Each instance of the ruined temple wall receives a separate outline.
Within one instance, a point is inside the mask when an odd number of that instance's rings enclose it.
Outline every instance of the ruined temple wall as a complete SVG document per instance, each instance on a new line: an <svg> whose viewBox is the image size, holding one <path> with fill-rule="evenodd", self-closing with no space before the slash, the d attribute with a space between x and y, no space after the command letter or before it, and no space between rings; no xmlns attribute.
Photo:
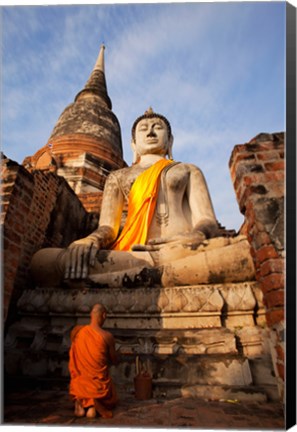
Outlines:
<svg viewBox="0 0 297 432"><path fill-rule="evenodd" d="M11 297L13 293L14 284L18 268L21 263L22 249L22 239L24 235L26 222L28 217L32 195L32 177L15 162L8 159L3 159L1 169L2 184L1 193L2 208L1 209L1 223L3 247L2 276L3 296L4 318L6 318Z"/></svg>
<svg viewBox="0 0 297 432"><path fill-rule="evenodd" d="M285 262L284 235L284 198L285 194L284 183L285 168L284 155L285 150L284 139L284 133L277 133L273 134L261 134L257 136L248 143L235 146L230 159L230 170L240 210L245 216L243 229L246 233L251 246L251 250L256 270L256 278L259 283L263 293L263 299L266 311L266 318L270 331L270 340L275 371L279 381L280 394L283 394L284 376L284 325L285 314L284 310L285 300L284 288Z"/></svg>
<svg viewBox="0 0 297 432"><path fill-rule="evenodd" d="M99 192L82 193L78 193L77 195L84 207L87 212L97 212L99 215L103 196L103 192L99 191Z"/></svg>
<svg viewBox="0 0 297 432"><path fill-rule="evenodd" d="M85 235L92 231L97 223L98 217L87 213L73 191L64 179L53 173L37 171L30 173L18 163L4 157L2 161L1 172L2 181L1 200L2 204L1 213L1 222L3 246L3 259L2 282L4 297L4 318L6 319L9 307L13 305L24 289L30 285L29 266L32 256L38 249L45 246L64 247L72 241Z"/></svg>

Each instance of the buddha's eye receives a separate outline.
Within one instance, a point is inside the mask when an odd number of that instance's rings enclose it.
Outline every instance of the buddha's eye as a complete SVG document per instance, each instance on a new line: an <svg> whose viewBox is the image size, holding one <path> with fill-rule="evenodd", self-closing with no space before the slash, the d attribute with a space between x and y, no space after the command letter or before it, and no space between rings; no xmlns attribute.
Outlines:
<svg viewBox="0 0 297 432"><path fill-rule="evenodd" d="M152 126L156 129L161 130L163 129L163 125L160 123L156 123Z"/></svg>

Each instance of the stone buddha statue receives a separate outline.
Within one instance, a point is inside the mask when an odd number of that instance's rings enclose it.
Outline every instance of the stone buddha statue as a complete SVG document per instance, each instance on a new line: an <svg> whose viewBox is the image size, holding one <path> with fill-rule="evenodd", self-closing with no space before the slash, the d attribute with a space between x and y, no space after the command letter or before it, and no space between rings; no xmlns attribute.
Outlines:
<svg viewBox="0 0 297 432"><path fill-rule="evenodd" d="M155 113L150 109L134 121L131 144L134 156L132 166L113 171L109 174L105 186L98 228L87 237L74 241L65 249L50 248L42 249L33 256L31 268L36 285L46 287L58 287L66 284L71 287L83 286L106 287L173 286L246 281L254 278L254 268L248 241L245 236L227 237L220 237L220 232L205 179L200 169L193 164L177 162L172 159L172 150L173 138L169 121L163 115ZM121 226L122 214L126 201L129 205L125 225Z"/></svg>

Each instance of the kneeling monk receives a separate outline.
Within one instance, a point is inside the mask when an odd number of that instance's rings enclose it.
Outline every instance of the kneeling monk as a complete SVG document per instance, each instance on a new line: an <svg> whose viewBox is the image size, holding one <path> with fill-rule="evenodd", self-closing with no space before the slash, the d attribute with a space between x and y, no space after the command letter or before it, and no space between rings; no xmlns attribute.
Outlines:
<svg viewBox="0 0 297 432"><path fill-rule="evenodd" d="M71 337L71 346L69 354L70 387L69 392L75 403L75 415L81 417L85 415L91 418L96 416L96 411L104 418L112 418L112 413L111 409L116 405L118 400L115 388L109 373L109 364L118 364L118 357L115 348L115 343L112 334L101 328L106 318L106 310L104 306L100 304L96 304L92 307L90 324L83 326L77 326L72 330Z"/></svg>

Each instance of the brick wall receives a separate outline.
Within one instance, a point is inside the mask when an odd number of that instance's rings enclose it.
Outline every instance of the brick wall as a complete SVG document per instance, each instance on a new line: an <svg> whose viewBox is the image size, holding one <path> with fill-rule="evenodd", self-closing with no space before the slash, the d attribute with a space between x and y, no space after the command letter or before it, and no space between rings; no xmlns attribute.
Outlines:
<svg viewBox="0 0 297 432"><path fill-rule="evenodd" d="M103 194L104 193L100 191L98 192L82 193L78 193L77 195L86 210L86 211L91 212L99 213L100 212Z"/></svg>
<svg viewBox="0 0 297 432"><path fill-rule="evenodd" d="M98 214L87 213L81 203L65 180L54 173L37 171L30 173L22 166L4 156L1 168L2 184L1 199L2 203L1 214L1 222L3 245L3 278L2 282L4 290L4 318L7 318L9 307L12 314L16 302L23 289L30 286L29 265L33 254L43 246L65 247L72 241L86 235L96 227L98 220Z"/></svg>
<svg viewBox="0 0 297 432"><path fill-rule="evenodd" d="M277 133L273 134L260 134L248 143L235 146L230 159L229 167L240 210L245 215L245 221L241 231L246 234L250 243L256 270L256 277L260 284L263 292L267 323L270 329L270 335L275 372L278 380L280 395L283 396L284 386L284 332L285 326L284 321L285 317L284 313L284 283L285 261L284 238L284 172L285 168L284 157L284 133Z"/></svg>

